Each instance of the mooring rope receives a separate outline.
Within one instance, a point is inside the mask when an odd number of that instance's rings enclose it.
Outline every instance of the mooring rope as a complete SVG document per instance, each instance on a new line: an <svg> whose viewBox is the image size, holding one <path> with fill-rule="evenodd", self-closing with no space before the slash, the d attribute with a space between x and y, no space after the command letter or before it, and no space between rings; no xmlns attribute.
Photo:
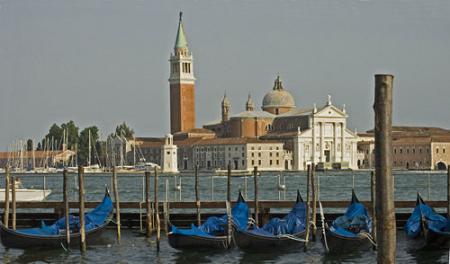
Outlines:
<svg viewBox="0 0 450 264"><path fill-rule="evenodd" d="M367 238L372 245L376 247L377 245L374 239L371 235L372 234L370 234L366 232L360 232L358 235L358 236Z"/></svg>
<svg viewBox="0 0 450 264"><path fill-rule="evenodd" d="M277 236L280 238L287 238L295 241L300 242L306 243L306 240L304 239L302 239L293 235L289 234L282 234Z"/></svg>
<svg viewBox="0 0 450 264"><path fill-rule="evenodd" d="M65 252L70 252L69 248L68 247L66 248L62 242L60 244L62 248L63 248Z"/></svg>

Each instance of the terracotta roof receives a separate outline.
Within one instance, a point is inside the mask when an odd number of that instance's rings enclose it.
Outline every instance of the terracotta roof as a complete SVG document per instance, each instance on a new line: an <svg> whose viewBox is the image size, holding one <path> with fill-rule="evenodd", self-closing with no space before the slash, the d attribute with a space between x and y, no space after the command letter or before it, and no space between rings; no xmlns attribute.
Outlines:
<svg viewBox="0 0 450 264"><path fill-rule="evenodd" d="M39 159L47 157L51 157L62 153L62 151L34 151L34 157L37 159ZM0 159L6 159L9 157L19 157L20 154L17 152L0 152ZM27 151L23 152L23 157L26 158L32 158L33 156L33 152L31 151Z"/></svg>
<svg viewBox="0 0 450 264"><path fill-rule="evenodd" d="M231 118L264 118L271 119L275 118L275 115L265 111L245 111L243 112L242 112L232 116Z"/></svg>
<svg viewBox="0 0 450 264"><path fill-rule="evenodd" d="M249 144L253 143L264 144L283 143L276 140L265 140L253 138L216 138L212 139L202 139L192 145L226 145L245 144Z"/></svg>

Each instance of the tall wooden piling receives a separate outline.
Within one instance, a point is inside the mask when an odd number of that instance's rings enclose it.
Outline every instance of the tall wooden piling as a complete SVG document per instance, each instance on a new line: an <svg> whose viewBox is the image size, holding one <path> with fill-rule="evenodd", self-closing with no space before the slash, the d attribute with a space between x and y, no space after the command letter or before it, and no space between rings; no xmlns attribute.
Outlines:
<svg viewBox="0 0 450 264"><path fill-rule="evenodd" d="M259 226L259 211L258 192L258 168L256 165L254 168L254 204L255 222L256 226Z"/></svg>
<svg viewBox="0 0 450 264"><path fill-rule="evenodd" d="M152 230L151 221L151 213L150 194L150 173L149 171L145 171L145 193L146 213L146 235L147 237L151 237Z"/></svg>
<svg viewBox="0 0 450 264"><path fill-rule="evenodd" d="M227 221L227 240L228 246L230 249L231 245L232 225L231 205L231 163L228 163L227 172L227 199L226 203Z"/></svg>
<svg viewBox="0 0 450 264"><path fill-rule="evenodd" d="M447 215L449 219L450 217L450 166L448 166L447 171Z"/></svg>
<svg viewBox="0 0 450 264"><path fill-rule="evenodd" d="M228 163L227 170L227 201L230 202L231 202L231 163Z"/></svg>
<svg viewBox="0 0 450 264"><path fill-rule="evenodd" d="M64 210L65 224L66 230L65 228L66 242L66 246L70 246L70 227L69 210L70 212L69 204L68 185L68 174L67 169L63 169L63 196Z"/></svg>
<svg viewBox="0 0 450 264"><path fill-rule="evenodd" d="M315 167L313 163L311 171L311 176L310 180L312 193L312 228L313 226L312 233L312 238L315 242L316 236L316 230L317 230L316 226L316 222L317 206L316 207L317 199L317 194L315 182Z"/></svg>
<svg viewBox="0 0 450 264"><path fill-rule="evenodd" d="M157 250L159 253L160 249L160 222L159 211L158 192L158 172L156 167L155 166L154 173L154 203L155 213L156 233L156 240Z"/></svg>
<svg viewBox="0 0 450 264"><path fill-rule="evenodd" d="M115 202L116 223L116 225L117 239L120 244L121 236L121 231L120 212L120 201L118 189L117 175L116 168L115 165L112 169L112 184Z"/></svg>
<svg viewBox="0 0 450 264"><path fill-rule="evenodd" d="M197 226L200 226L201 224L200 206L199 191L199 179L198 172L199 166L197 165L199 164L195 165L195 192L196 210L197 222Z"/></svg>
<svg viewBox="0 0 450 264"><path fill-rule="evenodd" d="M80 234L80 249L83 254L86 250L86 246L85 227L85 216L84 218L85 213L84 194L85 196L84 187L84 168L80 165L78 169L78 173L79 197L79 208Z"/></svg>
<svg viewBox="0 0 450 264"><path fill-rule="evenodd" d="M10 169L8 165L5 169L5 190L4 209L3 222L6 228L8 228L9 224L9 210L10 202L9 198L10 190Z"/></svg>
<svg viewBox="0 0 450 264"><path fill-rule="evenodd" d="M12 229L15 230L16 230L16 183L16 178L14 175L12 178L11 190L12 210Z"/></svg>
<svg viewBox="0 0 450 264"><path fill-rule="evenodd" d="M376 242L376 227L377 223L376 208L376 182L375 175L374 171L371 171L371 205L372 223L372 236Z"/></svg>
<svg viewBox="0 0 450 264"><path fill-rule="evenodd" d="M376 185L376 215L378 216L377 223L377 259L378 263L395 263L396 249L396 226L394 200L394 193L392 171L392 114L393 92L393 75L380 74L375 76L375 101L374 105L375 119L375 151Z"/></svg>
<svg viewBox="0 0 450 264"><path fill-rule="evenodd" d="M307 203L306 212L306 233L305 240L306 240L304 249L306 250L307 248L310 236L310 180L312 172L312 167L313 166L309 165L307 167L307 179L306 188L307 196L307 200L306 205Z"/></svg>

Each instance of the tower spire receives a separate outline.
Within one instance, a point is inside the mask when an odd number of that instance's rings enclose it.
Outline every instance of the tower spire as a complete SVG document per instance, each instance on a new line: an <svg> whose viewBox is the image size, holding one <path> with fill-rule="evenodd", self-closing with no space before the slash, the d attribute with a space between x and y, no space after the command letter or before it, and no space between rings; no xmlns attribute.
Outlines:
<svg viewBox="0 0 450 264"><path fill-rule="evenodd" d="M180 11L179 16L179 22L177 34L174 48L176 54L178 50L183 50L187 51L188 49L188 45L184 31L183 23L182 22L182 18L183 12Z"/></svg>

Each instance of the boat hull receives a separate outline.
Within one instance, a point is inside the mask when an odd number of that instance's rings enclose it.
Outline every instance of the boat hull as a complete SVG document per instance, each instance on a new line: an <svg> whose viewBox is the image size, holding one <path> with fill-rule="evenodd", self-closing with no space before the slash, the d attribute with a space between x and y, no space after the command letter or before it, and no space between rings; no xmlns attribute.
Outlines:
<svg viewBox="0 0 450 264"><path fill-rule="evenodd" d="M66 235L48 236L49 237L41 236L36 236L24 234L15 231L7 228L0 221L0 238L2 243L5 248L17 248L21 249L34 248L59 248L63 246L67 246L66 239ZM86 232L86 244L95 244L95 242L99 240L103 231L107 226L112 218L112 214L106 222L102 225L96 228L90 230ZM70 246L75 246L79 245L80 241L80 233L75 233L70 235Z"/></svg>
<svg viewBox="0 0 450 264"><path fill-rule="evenodd" d="M169 245L174 248L182 250L187 249L187 250L192 249L196 250L209 249L223 250L228 248L227 245L227 236L208 237L194 236L189 236L169 233L168 236Z"/></svg>
<svg viewBox="0 0 450 264"><path fill-rule="evenodd" d="M304 242L285 237L271 237L259 235L250 232L244 231L235 230L233 233L235 244L241 249L245 251L264 251L276 249L279 250L286 250L296 248L300 248L304 246ZM302 232L291 236L293 236L298 239L305 239L306 232Z"/></svg>
<svg viewBox="0 0 450 264"><path fill-rule="evenodd" d="M27 189L16 189L16 201L20 202L27 201L41 201L43 200L51 194L51 190L28 189ZM0 201L4 201L5 197L5 189L0 189ZM12 191L10 191L9 196L11 200L12 195Z"/></svg>
<svg viewBox="0 0 450 264"><path fill-rule="evenodd" d="M330 253L335 253L352 252L358 250L367 250L374 246L372 244L367 237L350 237L342 236L333 232L326 228L326 237L328 249ZM322 236L322 243L324 243L324 239Z"/></svg>

